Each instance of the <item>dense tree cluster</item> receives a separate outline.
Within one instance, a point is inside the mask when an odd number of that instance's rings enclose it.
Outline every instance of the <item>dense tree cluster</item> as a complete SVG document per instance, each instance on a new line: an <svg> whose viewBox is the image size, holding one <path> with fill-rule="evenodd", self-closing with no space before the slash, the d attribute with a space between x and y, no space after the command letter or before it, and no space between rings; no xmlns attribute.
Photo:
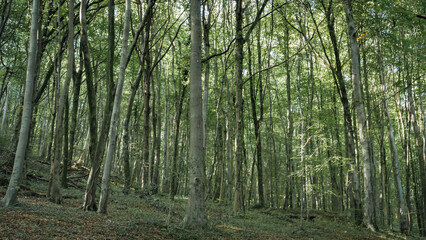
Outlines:
<svg viewBox="0 0 426 240"><path fill-rule="evenodd" d="M1 0L0 12L0 79L1 141L16 152L9 188L3 200L5 206L16 204L20 180L32 166L26 155L34 156L51 164L47 196L52 202L61 203L61 189L68 186L67 170L77 165L90 169L82 205L84 210L106 213L110 178L118 175L124 180L123 193L139 188L146 194L166 193L171 196L189 196L185 226L206 226L205 199L232 202L236 216L249 206L332 211L350 215L356 223L373 230L398 227L402 233L414 232L426 237L426 123L425 106L426 80L424 3L414 0L258 0L254 1L204 0L181 1L159 0L32 0ZM96 188L101 176L101 190Z"/></svg>

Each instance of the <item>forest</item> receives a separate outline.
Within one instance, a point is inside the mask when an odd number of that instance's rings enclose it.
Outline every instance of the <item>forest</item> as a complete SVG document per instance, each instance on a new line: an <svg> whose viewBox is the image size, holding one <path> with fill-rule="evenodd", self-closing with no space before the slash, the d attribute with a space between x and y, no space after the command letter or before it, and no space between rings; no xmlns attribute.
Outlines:
<svg viewBox="0 0 426 240"><path fill-rule="evenodd" d="M426 2L418 0L66 0L0 0L0 223L0 239L61 239L65 238L124 239L413 239L426 237L426 75ZM82 223L96 230L69 228Z"/></svg>

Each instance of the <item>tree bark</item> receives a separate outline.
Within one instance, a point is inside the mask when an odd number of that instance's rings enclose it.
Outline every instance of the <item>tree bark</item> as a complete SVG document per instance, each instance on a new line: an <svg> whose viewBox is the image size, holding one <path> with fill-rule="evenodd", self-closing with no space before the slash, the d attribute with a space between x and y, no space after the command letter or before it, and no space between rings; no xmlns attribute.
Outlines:
<svg viewBox="0 0 426 240"><path fill-rule="evenodd" d="M36 62L37 35L38 21L38 17L40 5L40 0L33 0L33 8L31 14L31 25L28 55L28 60L26 77L26 81L23 111L18 143L15 156L14 165L7 190L7 191L2 201L3 201L5 207L14 206L17 202L17 193L19 189L19 181L23 167L30 128L31 121L33 93Z"/></svg>
<svg viewBox="0 0 426 240"><path fill-rule="evenodd" d="M202 62L201 64L202 52L201 48L202 42L202 38L200 6L200 0L191 0L190 16L191 20L191 46L190 69L190 122L189 120L190 130L189 161L190 165L189 170L189 196L186 213L183 223L188 228L204 228L207 224L207 220L205 212L204 193L204 164L204 151L203 146L204 142L203 127L202 90L201 78L202 70Z"/></svg>
<svg viewBox="0 0 426 240"><path fill-rule="evenodd" d="M236 35L235 58L235 89L236 93L235 98L236 125L235 134L236 141L235 148L235 168L234 172L235 176L234 204L233 208L234 214L239 214L244 208L243 191L242 193L243 187L242 179L241 175L243 159L243 146L244 140L243 119L242 121L243 113L243 97L242 93L243 89L242 70L243 58L243 48L244 40L242 30L242 25L243 19L242 14L243 10L242 3L243 0L236 0Z"/></svg>
<svg viewBox="0 0 426 240"><path fill-rule="evenodd" d="M126 62L127 56L128 42L130 26L131 4L131 0L126 0L125 4L126 8L125 14L124 27L121 56L120 63L120 69L118 78L117 82L113 108L110 126L106 159L104 165L103 175L102 179L101 190L98 212L103 213L107 213L107 204L109 187L110 177L112 167L112 163L115 156L115 152L119 119L121 99L125 76Z"/></svg>
<svg viewBox="0 0 426 240"><path fill-rule="evenodd" d="M144 129L142 145L142 158L143 164L142 169L142 183L141 187L144 188L148 187L150 185L149 172L151 168L149 158L149 143L151 134L150 123L150 115L151 107L150 109L151 86L151 67L150 44L150 36L152 16L153 14L151 7L149 10L145 27L145 33L143 61L144 63L143 69L144 87L144 112L143 129Z"/></svg>
<svg viewBox="0 0 426 240"><path fill-rule="evenodd" d="M67 73L63 89L61 89L61 79L60 75L61 65L61 60L62 58L60 53L62 47L59 38L60 40L60 7L58 7L58 27L59 31L58 33L59 49L57 69L57 100L58 100L56 108L56 122L55 127L54 152L50 172L50 176L47 194L48 199L55 203L60 204L62 200L61 191L60 193L59 170L62 157L62 141L64 136L63 125L63 112L65 103L65 99L68 92L70 82L72 73ZM69 62L68 66L73 65L72 62L73 60L69 58L68 61ZM73 33L70 32L69 35L73 37ZM72 72L72 70L70 71L68 67L68 72ZM73 20L73 16L71 21Z"/></svg>
<svg viewBox="0 0 426 240"><path fill-rule="evenodd" d="M423 219L421 219L422 223L420 225L424 228L420 230L422 235L422 236L426 236L426 177L424 153L422 136L421 135L418 124L417 119L414 103L413 97L412 84L411 76L409 73L409 68L408 61L409 60L405 59L405 66L407 70L407 76L408 94L409 110L411 117L411 123L413 127L417 148L417 154L419 166L421 195L422 197L419 202L423 202L423 207L417 210L421 213Z"/></svg>
<svg viewBox="0 0 426 240"><path fill-rule="evenodd" d="M335 21L333 10L333 2L330 0L328 6L324 6L324 2L321 2L326 13L327 23L328 30L332 44L334 56L335 56L335 68L331 67L333 74L334 82L338 91L343 110L346 152L346 157L351 159L351 163L347 167L353 172L348 174L350 199L351 203L351 207L353 210L353 215L357 224L362 224L362 209L361 202L360 183L358 170L356 166L355 140L353 125L351 114L351 109L343 76L342 67L336 34L334 25ZM323 44L323 48L328 60L324 45ZM331 66L331 61L329 61L329 62Z"/></svg>
<svg viewBox="0 0 426 240"><path fill-rule="evenodd" d="M180 129L180 125L182 112L183 102L185 95L187 85L182 85L184 86L180 86L181 90L180 95L181 95L177 104L176 111L175 133L174 137L173 148L173 154L171 166L171 170L169 175L170 177L170 190L169 194L171 199L175 199L174 198L177 193L178 183L178 176L179 176L177 163L178 159L178 154L179 150L178 148L178 144Z"/></svg>
<svg viewBox="0 0 426 240"><path fill-rule="evenodd" d="M376 183L375 174L375 166L370 155L370 145L368 139L365 111L362 96L360 73L360 69L359 48L357 42L357 37L355 24L352 11L352 0L345 0L344 5L346 16L350 45L353 91L353 104L357 111L358 129L362 150L364 177L364 217L363 222L370 230L375 231L378 229L376 221L375 210L375 196L374 191Z"/></svg>
<svg viewBox="0 0 426 240"><path fill-rule="evenodd" d="M82 0L80 4L80 13L81 35L81 49L83 53L83 59L86 76L87 94L89 109L89 137L90 135L89 152L90 160L92 165L87 182L84 199L83 208L86 212L87 211L91 210L96 212L97 208L95 201L96 189L96 179L99 169L100 163L100 159L96 158L97 146L97 120L96 113L97 115L96 104L96 92L93 81L93 71L92 67L88 41L86 13L87 9L87 0Z"/></svg>

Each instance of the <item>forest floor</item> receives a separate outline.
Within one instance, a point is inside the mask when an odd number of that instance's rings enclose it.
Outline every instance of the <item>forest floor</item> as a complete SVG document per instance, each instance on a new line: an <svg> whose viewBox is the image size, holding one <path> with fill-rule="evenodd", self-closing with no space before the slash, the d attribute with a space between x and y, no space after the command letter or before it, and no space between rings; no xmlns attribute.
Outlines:
<svg viewBox="0 0 426 240"><path fill-rule="evenodd" d="M81 207L87 170L73 168L69 175L70 187L62 190L63 200L61 205L51 203L46 198L47 180L49 164L32 160L32 168L28 172L28 177L26 182L19 191L19 205L9 208L0 207L0 239L328 239L417 239L400 235L394 232L381 232L375 233L354 225L349 218L338 213L319 211L309 211L309 220L304 219L301 225L299 210L288 210L264 208L260 209L249 208L242 214L236 217L232 213L232 204L221 201L206 201L206 209L209 225L204 231L193 231L182 228L181 223L185 214L186 198L177 197L173 202L165 195L142 196L139 192L133 191L128 195L124 195L121 190L118 178L113 179L112 189L109 200L107 215L83 211ZM0 154L0 198L4 196L7 186L7 181L6 177L10 176L11 169L10 164L1 163L4 154Z"/></svg>

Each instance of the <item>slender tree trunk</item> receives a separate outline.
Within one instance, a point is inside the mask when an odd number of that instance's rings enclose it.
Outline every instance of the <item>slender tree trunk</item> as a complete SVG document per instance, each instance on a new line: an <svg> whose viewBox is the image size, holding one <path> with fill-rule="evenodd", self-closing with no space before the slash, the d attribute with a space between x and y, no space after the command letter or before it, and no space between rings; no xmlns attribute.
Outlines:
<svg viewBox="0 0 426 240"><path fill-rule="evenodd" d="M227 198L230 202L232 199L232 170L231 149L231 137L230 116L230 105L231 107L230 95L229 80L227 76L226 70L226 68L223 76L226 84L226 99L227 103L226 112L226 153L227 175Z"/></svg>
<svg viewBox="0 0 426 240"><path fill-rule="evenodd" d="M57 87L59 91L59 99L56 112L57 112L54 148L54 157L52 163L48 191L48 196L52 202L61 203L61 196L59 184L59 170L61 159L64 159L62 182L63 186L66 186L66 181L68 162L67 164L68 159L68 117L63 118L64 107L68 109L68 101L67 101L70 82L73 75L74 65L74 1L70 0L69 4L68 39L68 65L66 78L62 91L61 88L60 80L61 58L62 46L60 39L58 57L58 67ZM59 6L58 11L58 25L60 22L60 17ZM66 143L62 147L62 140L65 136ZM59 30L58 39L62 38ZM64 148L64 155L62 155L62 148ZM57 29L61 29L60 25ZM63 126L65 124L65 130Z"/></svg>
<svg viewBox="0 0 426 240"><path fill-rule="evenodd" d="M368 136L366 124L366 119L361 87L360 70L359 48L358 47L355 23L353 18L352 7L352 0L345 0L344 5L348 29L351 51L352 80L353 86L353 102L357 112L358 128L362 150L364 177L364 192L365 190L364 199L364 224L370 229L374 231L378 229L376 221L375 210L375 195L374 191L376 183L375 174L375 166L370 155L370 145L368 140Z"/></svg>
<svg viewBox="0 0 426 240"><path fill-rule="evenodd" d="M358 171L356 166L354 132L349 101L348 98L345 83L343 78L342 67L336 34L334 25L335 19L334 17L332 1L329 1L328 6L323 5L326 12L327 24L331 42L332 40L333 51L335 58L335 69L332 68L334 80L343 108L346 152L346 157L351 159L351 163L348 166L352 173L348 173L349 187L350 200L353 211L353 215L357 224L362 224L362 211L361 202L360 183ZM343 183L342 185L342 191L343 189Z"/></svg>
<svg viewBox="0 0 426 240"><path fill-rule="evenodd" d="M69 157L69 147L68 149L69 143L69 134L68 136L69 130L69 99L68 92L65 100L64 127L64 136L63 153L64 151L63 158L63 166L61 178L61 187L63 188L67 188L67 177L69 165L70 158Z"/></svg>
<svg viewBox="0 0 426 240"><path fill-rule="evenodd" d="M80 13L81 35L81 47L83 54L83 58L84 66L86 74L87 94L89 109L89 137L90 135L89 152L90 160L92 165L87 182L84 199L83 208L84 210L89 211L89 210L96 211L97 207L95 202L96 188L96 180L98 169L99 171L100 159L96 159L97 139L97 120L96 113L97 115L96 104L96 92L93 80L93 70L92 68L90 54L88 41L86 13L87 9L87 0L82 0L80 4Z"/></svg>
<svg viewBox="0 0 426 240"><path fill-rule="evenodd" d="M38 21L38 17L40 5L40 0L33 0L33 6L31 14L31 25L28 56L28 60L26 77L26 81L23 112L18 144L16 151L13 170L6 193L2 201L3 201L5 207L14 206L17 202L17 192L19 188L19 181L22 171L24 163L31 121L32 105L33 96L36 61L37 35Z"/></svg>
<svg viewBox="0 0 426 240"><path fill-rule="evenodd" d="M190 69L190 126L189 167L190 172L189 179L189 196L186 213L183 223L187 228L201 228L207 225L207 220L205 212L204 193L204 164L203 133L202 88L201 83L202 65L201 61L202 51L201 49L202 41L201 18L200 13L200 0L191 0L191 9L190 13L191 21L191 46Z"/></svg>
<svg viewBox="0 0 426 240"><path fill-rule="evenodd" d="M261 206L265 206L264 196L263 183L263 166L262 153L261 130L261 126L263 119L264 107L264 93L261 73L258 74L259 88L259 98L260 102L259 113L259 118L257 118L256 113L256 106L252 104L253 113L254 113L253 117L255 122L255 135L256 139L257 157L258 188L259 202ZM260 71L262 66L261 61L262 58L261 53L261 45L260 41L261 29L259 24L257 36L258 64L258 71ZM259 12L259 4L257 0L257 7Z"/></svg>
<svg viewBox="0 0 426 240"><path fill-rule="evenodd" d="M203 150L205 155L206 153L207 138L206 129L207 111L209 91L209 87L210 65L208 60L204 64L205 68L204 81L204 98L202 99L203 103L202 107L203 129ZM212 9L211 8L208 0L203 1L203 29L204 37L203 35L204 45L205 56L207 59L210 55L210 43L209 39L211 24L211 13ZM207 7L207 16L205 16L206 12Z"/></svg>
<svg viewBox="0 0 426 240"><path fill-rule="evenodd" d="M143 61L144 63L143 73L144 83L144 116L143 125L144 133L143 131L142 152L142 159L143 163L142 172L142 183L141 187L144 188L148 187L150 185L149 172L152 166L149 165L149 144L151 132L150 125L150 115L151 107L150 109L151 86L151 67L150 44L150 38L151 24L153 12L150 8L147 18L147 20L145 27L145 33Z"/></svg>
<svg viewBox="0 0 426 240"><path fill-rule="evenodd" d="M132 110L136 95L138 89L142 78L142 68L140 68L135 82L131 87L132 90L127 108L126 115L123 126L123 151L122 156L124 176L125 181L124 182L124 187L123 191L126 196L129 192L131 183L130 156L130 133L129 129Z"/></svg>
<svg viewBox="0 0 426 240"><path fill-rule="evenodd" d="M153 111L153 113L156 116L154 121L157 124L153 125L153 130L155 129L153 149L152 150L152 154L155 158L155 163L153 169L152 183L153 185L153 194L157 194L159 187L159 171L161 160L160 156L161 150L161 111L157 112L158 111ZM155 99L156 103L153 104L153 108L156 104L159 108L161 105L161 73L160 75L161 70L159 67L157 70L157 83L158 81L156 97Z"/></svg>
<svg viewBox="0 0 426 240"><path fill-rule="evenodd" d="M292 108L291 87L291 77L289 61L286 61L285 65L286 73L286 83L287 105L287 136L285 140L286 162L287 173L286 190L284 205L284 209L288 206L295 208L295 189L294 182L295 178L292 174L294 169L293 160L292 158L293 152L292 144L293 140L293 133L294 129L293 120ZM285 46L287 46L285 52L285 58L288 59L289 57L289 30L287 24L285 27Z"/></svg>
<svg viewBox="0 0 426 240"><path fill-rule="evenodd" d="M163 157L162 181L162 192L166 194L169 190L170 183L169 178L169 171L168 167L169 161L169 150L168 152L169 146L169 84L167 80L166 81L165 106L164 127L164 134ZM174 48L172 45L172 61L171 65L172 71L172 80L174 77Z"/></svg>
<svg viewBox="0 0 426 240"><path fill-rule="evenodd" d="M104 165L101 189L98 212L103 213L107 213L107 204L109 187L110 177L112 167L112 163L114 159L116 146L118 128L119 120L121 99L123 86L124 84L127 54L129 33L130 28L131 2L130 0L126 0L125 4L126 8L125 17L123 38L122 45L122 49L120 63L120 69L118 78L117 83L112 115L110 124L109 137L106 159Z"/></svg>
<svg viewBox="0 0 426 240"><path fill-rule="evenodd" d="M398 153L396 145L394 136L392 123L389 112L388 108L388 104L386 94L385 78L384 73L382 57L381 35L379 32L379 39L376 40L378 49L377 54L377 60L379 68L379 73L380 83L382 86L383 101L384 113L386 117L390 144L391 146L392 164L395 184L395 188L397 193L399 206L399 211L397 211L398 216L400 223L400 231L403 233L408 233L409 223L404 195L402 188L401 180L399 172L399 162Z"/></svg>
<svg viewBox="0 0 426 240"><path fill-rule="evenodd" d="M69 136L69 151L68 158L67 162L69 166L71 166L71 162L73 158L74 152L74 148L76 132L77 122L77 118L79 106L79 100L80 90L81 86L82 70L80 69L77 75L72 78L73 80L73 101L72 106L71 120ZM64 179L64 175L67 173L63 173L63 177ZM80 64L81 67L84 64Z"/></svg>
<svg viewBox="0 0 426 240"><path fill-rule="evenodd" d="M7 85L6 88L6 92L4 105L3 110L1 125L1 131L5 130L4 129L4 126L6 122L6 117L8 106L9 90L9 85ZM5 134L7 137L8 133L7 135L7 131L6 129L6 134Z"/></svg>
<svg viewBox="0 0 426 240"><path fill-rule="evenodd" d="M181 90L181 95L179 100L177 104L176 113L175 137L173 145L174 145L172 163L170 177L170 198L174 200L174 197L177 193L178 181L177 183L178 177L178 167L177 165L179 148L178 150L178 143L180 130L180 126L182 110L184 98L186 90L186 85L182 85L184 86L180 86Z"/></svg>
<svg viewBox="0 0 426 240"><path fill-rule="evenodd" d="M243 119L242 121L243 113L243 97L242 93L243 89L242 70L243 60L243 48L244 40L242 30L242 24L243 20L242 11L243 13L242 2L244 0L236 0L236 35L235 58L235 87L236 91L235 100L236 122L235 136L236 140L235 149L235 168L234 172L235 176L234 202L234 206L233 208L234 214L239 214L244 208L243 191L242 193L243 187L242 177L241 175L243 159L243 146L244 141Z"/></svg>
<svg viewBox="0 0 426 240"><path fill-rule="evenodd" d="M419 221L423 221L420 225L424 228L420 230L422 235L422 236L426 236L426 175L424 159L424 155L423 142L421 134L418 126L413 97L412 84L411 76L409 73L408 59L405 59L405 66L407 70L408 97L409 107L409 111L411 115L411 123L413 127L417 148L417 154L419 166L421 191L421 195L422 197L419 202L423 202L423 206L419 209L417 210L421 213L422 219Z"/></svg>

